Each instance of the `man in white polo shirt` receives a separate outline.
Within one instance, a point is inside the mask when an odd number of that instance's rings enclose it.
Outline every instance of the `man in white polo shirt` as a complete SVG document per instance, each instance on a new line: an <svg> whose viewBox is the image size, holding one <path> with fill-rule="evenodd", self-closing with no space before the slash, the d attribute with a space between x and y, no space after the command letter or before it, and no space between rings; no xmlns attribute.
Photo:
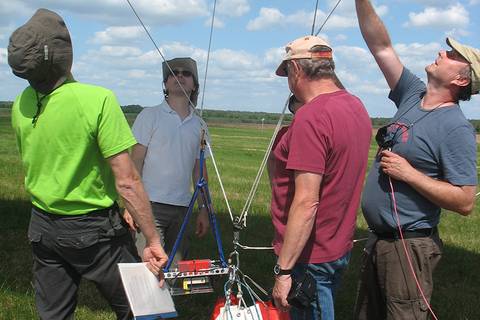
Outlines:
<svg viewBox="0 0 480 320"><path fill-rule="evenodd" d="M197 66L195 60L188 58L175 58L162 64L163 72L165 100L158 106L144 109L137 117L132 128L135 137L138 143L132 148L132 158L141 176L151 202L157 228L159 232L167 255L171 252L185 215L192 195L190 184L198 182L200 171L199 155L202 129L207 129L204 121L194 113L193 109L196 104L199 90ZM208 214L205 206L199 196L198 204L200 211L196 221L196 235L200 237L205 236L209 225ZM188 235L186 235L182 245L175 255L174 263L181 259L188 246ZM136 244L138 249L141 253L145 245L145 239L142 234L138 232ZM132 229L136 229L130 215L126 211L124 217ZM207 172L204 163L203 173L206 180Z"/></svg>

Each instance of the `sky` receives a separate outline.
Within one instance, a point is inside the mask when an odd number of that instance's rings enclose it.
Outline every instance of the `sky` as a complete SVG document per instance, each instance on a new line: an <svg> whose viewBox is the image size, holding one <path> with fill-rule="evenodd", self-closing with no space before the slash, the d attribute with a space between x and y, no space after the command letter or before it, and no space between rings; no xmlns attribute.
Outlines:
<svg viewBox="0 0 480 320"><path fill-rule="evenodd" d="M198 63L201 92L198 106L204 93L203 107L207 109L281 112L289 91L286 79L275 75L275 69L281 61L285 45L292 40L311 33L316 1L266 0L217 0L215 18L207 77L204 81L214 0L130 0L166 58L192 56ZM13 76L7 62L7 48L10 34L29 19L36 9L42 7L55 11L63 17L70 31L74 49L73 75L79 81L107 87L115 92L121 105L136 104L151 106L159 104L163 99L161 63L162 59L125 0L11 0L0 2L0 100L11 101L27 85L27 81ZM444 39L448 35L468 45L480 48L480 0L375 0L374 5L389 31L393 43L404 65L425 80L424 67L433 62L440 50L448 49ZM337 74L349 92L361 98L371 117L392 117L396 107L388 98L388 87L360 34L356 17L354 0L342 0L319 34L333 46ZM469 119L480 119L480 97L475 96L470 102L460 103L465 114ZM316 32L338 0L319 1L315 32Z"/></svg>

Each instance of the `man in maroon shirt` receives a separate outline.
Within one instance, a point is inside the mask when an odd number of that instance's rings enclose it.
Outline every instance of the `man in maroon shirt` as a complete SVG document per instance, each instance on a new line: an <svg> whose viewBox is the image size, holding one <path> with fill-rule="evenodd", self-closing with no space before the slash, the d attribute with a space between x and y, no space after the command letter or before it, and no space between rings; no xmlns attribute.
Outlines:
<svg viewBox="0 0 480 320"><path fill-rule="evenodd" d="M272 200L271 209L275 235L273 243L278 259L274 272L276 277L273 296L277 305L286 311L289 307L287 296L292 284L291 274L298 276L306 272L312 275L316 282L317 296L308 308L303 309L291 308L292 319L334 319L334 295L340 281L341 273L348 263L353 242L357 210L366 169L371 136L371 124L368 114L360 100L346 91L335 74L331 48L323 39L313 36L305 36L286 45L286 55L275 73L280 76L287 76L290 89L303 105L297 112L289 130L280 139L273 151L271 168L272 186Z"/></svg>

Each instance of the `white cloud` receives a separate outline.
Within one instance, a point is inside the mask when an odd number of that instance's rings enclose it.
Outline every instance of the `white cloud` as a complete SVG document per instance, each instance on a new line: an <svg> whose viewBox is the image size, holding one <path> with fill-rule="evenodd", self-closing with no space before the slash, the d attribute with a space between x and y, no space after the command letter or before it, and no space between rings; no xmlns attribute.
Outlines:
<svg viewBox="0 0 480 320"><path fill-rule="evenodd" d="M223 28L225 25L225 23L217 16L216 15L214 22L214 28ZM211 27L211 17L204 21L204 26L209 27Z"/></svg>
<svg viewBox="0 0 480 320"><path fill-rule="evenodd" d="M291 14L285 14L276 8L272 8L262 7L259 12L258 16L247 23L246 29L249 31L257 31L265 29L271 29L279 27L284 28L289 28L293 26L310 29L313 21L314 11L299 10ZM357 19L354 5L339 6L333 15L332 14L322 30L342 29L356 27L357 25ZM324 22L330 12L331 7L328 12L317 10L315 32L317 32L319 28ZM384 5L377 7L377 12L380 16L385 15L388 11L388 7Z"/></svg>
<svg viewBox="0 0 480 320"><path fill-rule="evenodd" d="M352 16L356 16L355 1L341 1L337 8L336 8L334 13L343 15ZM379 16L382 16L388 12L388 7L385 5L381 5L377 6L374 2L374 6L375 10ZM328 0L327 3L327 8L328 13L332 10L335 5L337 4L338 0ZM434 1L436 0L431 0Z"/></svg>
<svg viewBox="0 0 480 320"><path fill-rule="evenodd" d="M310 28L313 18L313 12L309 12L302 10L297 11L289 15L285 15L278 8L260 8L259 16L254 19L249 21L247 25L247 30L252 31L256 31L269 28L280 27L287 28L293 26L298 26L304 28ZM341 16L335 14L330 17L328 23L324 26L329 29L344 28L354 27L356 24L356 18L352 16ZM317 19L318 23L316 27L318 28L320 23L324 21L327 15L319 9L317 12Z"/></svg>
<svg viewBox="0 0 480 320"><path fill-rule="evenodd" d="M402 63L414 73L421 77L425 77L425 67L433 62L437 56L439 51L442 50L442 45L436 42L426 43L419 43L416 42L408 44L402 43L395 44L394 47L402 62Z"/></svg>
<svg viewBox="0 0 480 320"><path fill-rule="evenodd" d="M146 72L145 70L133 69L128 72L128 76L129 78L142 79L146 77Z"/></svg>
<svg viewBox="0 0 480 320"><path fill-rule="evenodd" d="M389 10L388 6L384 5L379 5L381 6L375 7L375 9L377 13L380 17L385 16L389 11Z"/></svg>
<svg viewBox="0 0 480 320"><path fill-rule="evenodd" d="M23 1L15 0L11 0L9 1L1 1L0 4L0 16L1 20L5 21L5 20L13 15L17 15L17 14L25 11Z"/></svg>
<svg viewBox="0 0 480 320"><path fill-rule="evenodd" d="M145 35L145 32L143 28L139 26L119 26L115 27L109 27L102 31L95 32L92 42L98 44L105 44L103 45L112 44L121 44L127 41L131 42L141 37L143 39Z"/></svg>
<svg viewBox="0 0 480 320"><path fill-rule="evenodd" d="M178 42L173 42L166 44L162 45L160 49L167 59L171 59L175 57L191 57L197 61L202 61L206 60L207 55L207 51L184 43Z"/></svg>
<svg viewBox="0 0 480 320"><path fill-rule="evenodd" d="M3 64L7 65L7 48L0 48L0 64Z"/></svg>
<svg viewBox="0 0 480 320"><path fill-rule="evenodd" d="M18 15L20 13L29 16L39 7L45 7L57 12L61 15L67 11L87 19L117 25L124 25L127 20L129 23L136 22L134 15L124 0L81 1L71 0L12 0L8 1L3 1L0 5L0 17L10 18L10 14ZM132 3L135 9L145 23L152 25L175 25L183 23L195 17L203 17L208 15L208 8L205 0L137 0Z"/></svg>
<svg viewBox="0 0 480 320"><path fill-rule="evenodd" d="M452 3L452 1L450 0L413 0L413 2L415 2L425 6L438 7L444 7Z"/></svg>
<svg viewBox="0 0 480 320"><path fill-rule="evenodd" d="M258 17L248 22L246 29L250 31L256 31L267 28L272 27L279 24L284 20L285 16L278 9L274 8L269 8L261 7Z"/></svg>
<svg viewBox="0 0 480 320"><path fill-rule="evenodd" d="M282 46L278 48L271 48L265 51L264 58L264 60L265 64L274 67L278 66L282 60L282 59L285 54L285 50Z"/></svg>
<svg viewBox="0 0 480 320"><path fill-rule="evenodd" d="M366 49L361 47L349 46L338 46L334 48L334 59L340 61L344 64L348 63L352 67L363 69L367 67L371 67L376 66L376 64L370 52Z"/></svg>
<svg viewBox="0 0 480 320"><path fill-rule="evenodd" d="M102 55L109 57L128 57L137 56L141 55L142 51L139 48L126 46L102 46L100 49L99 53Z"/></svg>
<svg viewBox="0 0 480 320"><path fill-rule="evenodd" d="M12 23L9 24L4 26L1 26L0 24L0 40L8 40L10 36L13 32L18 26L16 26Z"/></svg>
<svg viewBox="0 0 480 320"><path fill-rule="evenodd" d="M386 96L389 90L386 84L371 83L366 81L364 83L357 86L355 86L355 91L360 93L371 94L382 95Z"/></svg>
<svg viewBox="0 0 480 320"><path fill-rule="evenodd" d="M466 28L469 23L469 12L459 3L458 3L445 9L430 7L425 8L424 11L418 13L410 12L409 15L409 21L404 24L404 26L411 27L430 27L453 28Z"/></svg>
<svg viewBox="0 0 480 320"><path fill-rule="evenodd" d="M238 17L242 16L247 13L250 9L250 4L249 6L248 0L220 0L217 5L217 10L219 14L232 17Z"/></svg>
<svg viewBox="0 0 480 320"><path fill-rule="evenodd" d="M424 57L427 55L438 52L441 48L440 44L435 42L427 43L426 44L414 42L409 44L400 43L393 45L396 51L400 57L405 57L409 56L414 59L418 59L420 57Z"/></svg>
<svg viewBox="0 0 480 320"><path fill-rule="evenodd" d="M448 36L456 38L465 37L470 35L471 33L468 31L467 30L454 28L455 29L448 30L450 31L445 32L446 36Z"/></svg>
<svg viewBox="0 0 480 320"><path fill-rule="evenodd" d="M227 70L233 70L252 69L252 66L258 65L259 59L255 56L244 51L239 51L228 49L222 49L214 51L211 55L212 61L212 65L214 65L220 69Z"/></svg>

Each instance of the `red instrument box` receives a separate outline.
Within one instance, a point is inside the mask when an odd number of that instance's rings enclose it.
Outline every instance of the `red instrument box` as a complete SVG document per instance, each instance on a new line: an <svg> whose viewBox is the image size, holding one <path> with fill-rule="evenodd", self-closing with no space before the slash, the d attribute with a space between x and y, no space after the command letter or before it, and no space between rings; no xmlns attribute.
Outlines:
<svg viewBox="0 0 480 320"><path fill-rule="evenodd" d="M178 271L181 272L198 272L207 269L211 268L211 260L207 259L201 259L199 260L189 260L179 261L178 264Z"/></svg>

